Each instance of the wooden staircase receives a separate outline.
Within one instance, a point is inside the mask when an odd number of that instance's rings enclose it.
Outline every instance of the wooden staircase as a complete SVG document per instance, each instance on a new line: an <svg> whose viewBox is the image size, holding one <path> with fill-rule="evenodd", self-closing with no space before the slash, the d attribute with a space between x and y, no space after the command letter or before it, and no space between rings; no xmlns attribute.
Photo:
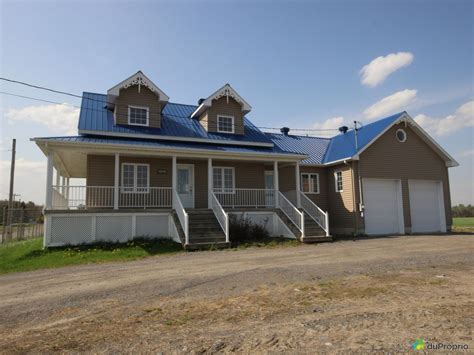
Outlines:
<svg viewBox="0 0 474 355"><path fill-rule="evenodd" d="M226 242L225 234L211 209L191 209L187 211L189 218L189 244L185 245L185 237L179 221L175 212L173 214L174 221L184 248L188 250L216 248L222 248L229 247L231 244Z"/></svg>
<svg viewBox="0 0 474 355"><path fill-rule="evenodd" d="M301 238L301 232L296 226L286 215L282 210L276 208L276 212L278 216L286 225L292 232L298 240L304 243L326 242L333 241L332 236L326 236L325 232L307 213L303 211L305 220L305 234L304 238Z"/></svg>

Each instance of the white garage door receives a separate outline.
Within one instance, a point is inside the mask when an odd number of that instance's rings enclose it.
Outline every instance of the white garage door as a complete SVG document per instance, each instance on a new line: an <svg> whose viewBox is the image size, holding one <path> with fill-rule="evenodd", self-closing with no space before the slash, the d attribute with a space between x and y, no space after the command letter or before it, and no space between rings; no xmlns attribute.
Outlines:
<svg viewBox="0 0 474 355"><path fill-rule="evenodd" d="M414 233L437 232L446 232L446 225L442 184L440 181L409 180L409 195L411 215L412 231Z"/></svg>
<svg viewBox="0 0 474 355"><path fill-rule="evenodd" d="M365 209L365 232L370 235L385 234L404 234L403 208L401 189L401 185L399 180L378 179L363 179L363 194Z"/></svg>

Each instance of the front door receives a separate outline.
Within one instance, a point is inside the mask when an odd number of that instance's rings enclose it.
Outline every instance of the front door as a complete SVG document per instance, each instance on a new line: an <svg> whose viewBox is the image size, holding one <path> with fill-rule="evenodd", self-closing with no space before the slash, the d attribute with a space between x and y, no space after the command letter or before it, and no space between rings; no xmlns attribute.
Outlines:
<svg viewBox="0 0 474 355"><path fill-rule="evenodd" d="M184 208L194 208L194 165L183 164L179 164L177 167L177 191L182 203Z"/></svg>
<svg viewBox="0 0 474 355"><path fill-rule="evenodd" d="M273 191L274 187L274 175L273 171L267 170L265 172L265 190L266 188L265 195L266 207L271 207L275 205L275 191Z"/></svg>

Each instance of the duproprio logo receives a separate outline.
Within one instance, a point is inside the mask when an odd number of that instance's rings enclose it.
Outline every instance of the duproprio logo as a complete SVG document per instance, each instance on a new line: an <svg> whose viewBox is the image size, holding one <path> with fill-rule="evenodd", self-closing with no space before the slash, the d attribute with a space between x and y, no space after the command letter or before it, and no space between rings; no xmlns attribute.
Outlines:
<svg viewBox="0 0 474 355"><path fill-rule="evenodd" d="M412 345L413 350L424 350L425 348L425 341L423 339L419 338L415 340L415 341Z"/></svg>

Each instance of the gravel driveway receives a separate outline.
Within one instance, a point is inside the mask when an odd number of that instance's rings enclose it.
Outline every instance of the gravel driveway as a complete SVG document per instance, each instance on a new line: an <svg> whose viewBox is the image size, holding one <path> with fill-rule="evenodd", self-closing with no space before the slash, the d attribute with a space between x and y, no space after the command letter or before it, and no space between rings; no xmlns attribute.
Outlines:
<svg viewBox="0 0 474 355"><path fill-rule="evenodd" d="M445 339L472 344L473 310L474 235L450 235L446 236L406 236L288 247L182 253L176 255L152 257L138 261L77 266L0 276L0 350L6 353L19 352L81 351L120 352L150 351L181 352L223 352L312 351L317 347L329 350L371 350L404 351L410 337L445 335ZM450 331L444 328L448 321L457 323ZM386 332L373 337L379 331L386 328Z"/></svg>

